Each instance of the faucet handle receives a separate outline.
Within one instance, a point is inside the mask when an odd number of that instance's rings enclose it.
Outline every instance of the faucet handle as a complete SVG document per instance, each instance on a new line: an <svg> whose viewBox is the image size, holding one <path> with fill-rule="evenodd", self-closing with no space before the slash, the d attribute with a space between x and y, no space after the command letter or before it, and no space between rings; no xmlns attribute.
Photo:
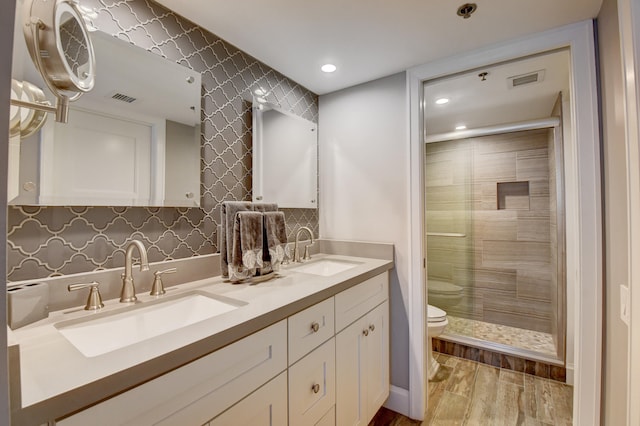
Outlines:
<svg viewBox="0 0 640 426"><path fill-rule="evenodd" d="M302 260L305 261L307 261L311 259L311 254L310 256L309 248L315 243L309 243L311 244L307 244L305 247L303 258Z"/></svg>
<svg viewBox="0 0 640 426"><path fill-rule="evenodd" d="M76 283L68 285L68 291L75 291L89 287L90 287L90 291L84 310L96 310L101 309L104 305L98 287L100 283L94 281L87 283Z"/></svg>
<svg viewBox="0 0 640 426"><path fill-rule="evenodd" d="M168 274L177 272L177 268L173 267L175 268L170 268L165 270L159 271L154 271L154 279L150 295L155 296L159 296L165 294L166 292L163 285L162 278L162 274Z"/></svg>

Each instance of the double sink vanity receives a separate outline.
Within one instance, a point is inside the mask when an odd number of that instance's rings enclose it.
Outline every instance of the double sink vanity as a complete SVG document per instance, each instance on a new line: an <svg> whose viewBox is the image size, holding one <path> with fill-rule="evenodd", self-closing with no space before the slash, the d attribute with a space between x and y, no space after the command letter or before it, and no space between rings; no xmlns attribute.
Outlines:
<svg viewBox="0 0 640 426"><path fill-rule="evenodd" d="M169 286L161 297L138 290L136 303L119 303L118 299L105 300L103 308L89 312L79 305L49 313L48 318L11 331L9 345L12 418L16 424L40 424L53 421L60 425L141 424L214 425L300 425L367 424L389 395L389 335L388 272L393 266L393 245L320 241L320 252L309 261L283 267L276 278L258 283L229 284L219 276L203 277ZM188 262L218 262L218 254L180 261L189 269ZM158 270L172 266L170 261L151 266ZM48 286L64 285L53 278Z"/></svg>
<svg viewBox="0 0 640 426"><path fill-rule="evenodd" d="M128 1L126 7L101 5L99 13L75 1L23 0L15 12L16 33L12 67L12 108L8 189L10 212L28 215L23 232L9 233L9 261L21 277L63 276L20 282L10 274L8 344L11 420L16 425L132 425L163 424L190 425L300 425L367 424L389 394L389 337L388 272L393 266L393 245L322 240L312 259L283 267L274 279L233 285L221 279L219 254L201 255L201 247L217 248L212 227L216 200L247 199L246 194L233 192L238 187L246 188L246 170L251 170L250 188L253 202L278 203L279 208L317 210L317 122L317 96L265 66L250 67L255 82L237 78L237 63L255 60L233 48L233 61L223 41L188 52L213 36L154 4L151 8L183 33L171 35L171 42L151 47L146 39L110 32L125 22L140 20L141 33L155 36L154 21L137 14L151 7L148 2ZM161 252L164 259L181 258L149 265L141 241L129 242L132 235L156 234L146 241ZM104 253L120 253L126 241L125 267L78 274L74 272L106 268ZM252 156L234 157L247 146L247 105L251 105ZM179 39L183 59L177 60L166 48ZM132 253L138 246L142 270L132 269ZM29 227L38 221L53 237ZM217 172L228 160L233 164L223 176ZM41 215L31 214L34 205L48 210ZM36 272L28 268L33 263L44 266ZM291 87L280 96L280 87Z"/></svg>

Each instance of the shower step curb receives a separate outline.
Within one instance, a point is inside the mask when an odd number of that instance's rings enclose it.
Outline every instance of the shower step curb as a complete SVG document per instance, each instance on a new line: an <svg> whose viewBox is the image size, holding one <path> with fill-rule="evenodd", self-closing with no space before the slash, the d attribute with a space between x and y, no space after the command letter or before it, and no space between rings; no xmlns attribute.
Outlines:
<svg viewBox="0 0 640 426"><path fill-rule="evenodd" d="M539 377L549 379L563 383L566 383L566 369L565 367L527 359L512 355L508 355L486 349L482 349L454 342L442 340L438 338L433 338L433 350L439 353L450 355L478 362L496 367L533 375Z"/></svg>

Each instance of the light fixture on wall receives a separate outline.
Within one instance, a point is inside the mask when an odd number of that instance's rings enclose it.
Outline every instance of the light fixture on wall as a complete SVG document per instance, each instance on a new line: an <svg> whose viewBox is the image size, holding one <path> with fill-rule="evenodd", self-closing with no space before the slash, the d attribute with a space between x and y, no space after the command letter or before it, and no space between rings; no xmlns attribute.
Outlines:
<svg viewBox="0 0 640 426"><path fill-rule="evenodd" d="M333 64L327 63L329 64L326 64L322 65L321 70L322 72L327 73L332 73L336 71L337 69L337 67Z"/></svg>
<svg viewBox="0 0 640 426"><path fill-rule="evenodd" d="M442 97L444 98L439 98L435 100L435 103L438 105L442 105L446 104L450 102L450 99L448 98Z"/></svg>
<svg viewBox="0 0 640 426"><path fill-rule="evenodd" d="M466 130L467 128L467 126L463 124L462 124L455 126L455 130L459 130L458 131L462 130Z"/></svg>

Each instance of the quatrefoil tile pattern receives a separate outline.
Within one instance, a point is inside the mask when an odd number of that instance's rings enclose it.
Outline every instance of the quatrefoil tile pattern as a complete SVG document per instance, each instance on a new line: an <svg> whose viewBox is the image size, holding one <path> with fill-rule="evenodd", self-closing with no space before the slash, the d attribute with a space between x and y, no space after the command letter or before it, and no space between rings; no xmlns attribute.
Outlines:
<svg viewBox="0 0 640 426"><path fill-rule="evenodd" d="M306 119L317 122L318 102L315 94L202 28L149 0L81 0L81 4L96 11L92 24L101 31L108 33L201 73L203 86L201 152L201 208L87 207L43 207L11 206L8 210L8 282L62 275L122 266L124 261L124 248L131 239L140 239L148 249L150 261L169 260L213 253L217 251L217 227L219 223L221 202L229 200L250 200L252 186L251 95L258 87L268 93L267 99ZM318 214L316 209L284 209L289 237L298 226L309 226L318 235Z"/></svg>

